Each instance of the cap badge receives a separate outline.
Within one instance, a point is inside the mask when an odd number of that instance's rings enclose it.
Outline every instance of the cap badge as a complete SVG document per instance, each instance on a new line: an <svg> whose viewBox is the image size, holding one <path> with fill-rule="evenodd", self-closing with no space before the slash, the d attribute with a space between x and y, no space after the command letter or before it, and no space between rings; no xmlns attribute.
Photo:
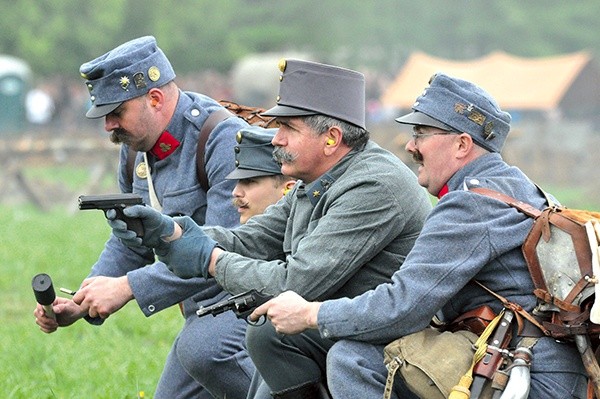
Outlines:
<svg viewBox="0 0 600 399"><path fill-rule="evenodd" d="M287 64L287 62L283 57L278 63L278 67L281 72L284 72L286 68Z"/></svg>
<svg viewBox="0 0 600 399"><path fill-rule="evenodd" d="M464 113L466 109L467 108L465 104L459 103L455 103L454 107L454 111L457 113L462 114L460 115L464 114Z"/></svg>
<svg viewBox="0 0 600 399"><path fill-rule="evenodd" d="M136 168L136 174L139 178L143 179L147 178L147 167L145 162L142 162L138 164Z"/></svg>
<svg viewBox="0 0 600 399"><path fill-rule="evenodd" d="M147 86L145 80L144 74L141 72L137 72L139 73L135 73L133 76L134 83L137 89L145 88Z"/></svg>
<svg viewBox="0 0 600 399"><path fill-rule="evenodd" d="M472 104L468 105L461 103L455 103L454 107L454 111L459 114L464 115L466 114L467 118L477 124L483 126L486 119L485 115L480 112L476 110Z"/></svg>
<svg viewBox="0 0 600 399"><path fill-rule="evenodd" d="M163 152L167 152L171 150L172 146L172 145L168 143L163 143L162 141L159 145L161 151Z"/></svg>
<svg viewBox="0 0 600 399"><path fill-rule="evenodd" d="M129 87L130 82L129 78L126 76L124 76L120 78L119 83L122 89L126 91L128 90L128 85Z"/></svg>
<svg viewBox="0 0 600 399"><path fill-rule="evenodd" d="M493 131L493 122L489 121L484 127L483 135L486 141L495 138L495 134Z"/></svg>
<svg viewBox="0 0 600 399"><path fill-rule="evenodd" d="M148 72L148 76L151 81L155 82L159 80L160 78L160 71L157 66L153 66L149 68Z"/></svg>
<svg viewBox="0 0 600 399"><path fill-rule="evenodd" d="M483 114L476 110L470 110L468 117L470 120L481 126L483 126L484 123L486 118Z"/></svg>

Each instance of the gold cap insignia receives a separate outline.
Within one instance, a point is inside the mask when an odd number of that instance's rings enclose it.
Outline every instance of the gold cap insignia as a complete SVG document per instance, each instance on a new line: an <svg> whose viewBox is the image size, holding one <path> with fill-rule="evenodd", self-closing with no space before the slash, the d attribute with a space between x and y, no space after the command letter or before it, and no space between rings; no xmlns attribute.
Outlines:
<svg viewBox="0 0 600 399"><path fill-rule="evenodd" d="M124 76L120 78L119 83L122 89L124 90L128 90L128 85L129 87L130 82L129 78L126 76Z"/></svg>
<svg viewBox="0 0 600 399"><path fill-rule="evenodd" d="M483 126L484 123L486 118L483 114L476 110L470 110L470 112L468 116L468 119L472 121L481 126Z"/></svg>
<svg viewBox="0 0 600 399"><path fill-rule="evenodd" d="M160 71L157 66L153 66L149 68L148 72L148 76L151 81L155 82L159 80L160 78Z"/></svg>
<svg viewBox="0 0 600 399"><path fill-rule="evenodd" d="M464 113L466 109L467 108L465 104L459 103L455 103L454 107L454 111L457 113L461 114L465 114Z"/></svg>

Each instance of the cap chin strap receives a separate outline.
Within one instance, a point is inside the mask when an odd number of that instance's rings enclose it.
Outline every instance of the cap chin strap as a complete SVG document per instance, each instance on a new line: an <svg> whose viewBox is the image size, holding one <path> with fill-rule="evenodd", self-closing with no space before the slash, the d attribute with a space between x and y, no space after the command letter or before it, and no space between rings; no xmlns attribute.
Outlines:
<svg viewBox="0 0 600 399"><path fill-rule="evenodd" d="M158 211L162 213L162 207L157 197L153 184L151 177L151 169L147 158L147 154L145 151L143 154L144 159L147 169L147 178L149 193L150 202L152 207Z"/></svg>

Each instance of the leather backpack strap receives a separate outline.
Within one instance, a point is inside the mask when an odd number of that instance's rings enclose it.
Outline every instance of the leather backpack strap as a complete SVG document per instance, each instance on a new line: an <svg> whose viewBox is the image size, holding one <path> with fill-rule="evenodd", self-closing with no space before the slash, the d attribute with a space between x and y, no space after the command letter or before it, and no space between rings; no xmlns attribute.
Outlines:
<svg viewBox="0 0 600 399"><path fill-rule="evenodd" d="M232 113L225 109L219 109L219 110L212 112L207 118L201 128L197 145L197 162L196 169L198 181L206 193L210 187L204 166L205 158L204 156L206 144L211 133L219 123L229 118L234 116Z"/></svg>
<svg viewBox="0 0 600 399"><path fill-rule="evenodd" d="M500 200L515 208L526 215L536 219L542 212L538 209L527 203L518 200L505 194L499 192L491 189L480 187L470 188L469 191L470 191Z"/></svg>

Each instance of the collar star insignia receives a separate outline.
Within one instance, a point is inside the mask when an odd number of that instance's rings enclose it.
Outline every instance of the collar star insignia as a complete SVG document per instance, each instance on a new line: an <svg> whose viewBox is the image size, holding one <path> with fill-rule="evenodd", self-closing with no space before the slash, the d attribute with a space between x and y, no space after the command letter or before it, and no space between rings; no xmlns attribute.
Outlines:
<svg viewBox="0 0 600 399"><path fill-rule="evenodd" d="M168 143L160 143L159 146L162 152L168 152L172 147L172 145Z"/></svg>
<svg viewBox="0 0 600 399"><path fill-rule="evenodd" d="M314 198L315 197L319 197L321 194L319 190L314 190L312 194Z"/></svg>

